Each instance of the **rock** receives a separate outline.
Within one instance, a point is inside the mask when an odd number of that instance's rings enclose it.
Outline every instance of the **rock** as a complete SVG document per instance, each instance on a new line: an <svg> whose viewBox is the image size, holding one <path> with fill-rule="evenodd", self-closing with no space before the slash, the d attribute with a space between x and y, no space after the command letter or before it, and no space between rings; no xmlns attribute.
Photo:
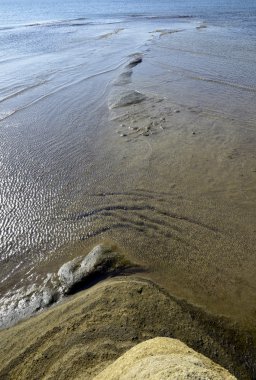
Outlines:
<svg viewBox="0 0 256 380"><path fill-rule="evenodd" d="M110 102L109 108L111 109L121 107L128 106L130 105L139 103L146 99L146 96L137 91L131 90L124 92L115 96L114 97Z"/></svg>
<svg viewBox="0 0 256 380"><path fill-rule="evenodd" d="M33 285L29 287L24 287L18 290L13 293L7 294L0 305L0 328L9 327L17 323L18 321L26 318L62 299L66 295L75 293L85 287L85 285L91 285L90 281L96 282L109 275L111 276L133 270L138 269L137 265L133 265L120 254L109 247L98 245L85 257L79 257L62 265L57 273L47 275L42 285Z"/></svg>
<svg viewBox="0 0 256 380"><path fill-rule="evenodd" d="M137 65L142 62L142 58L143 59L141 54L135 54L132 58L131 60L127 66L127 67L131 68L136 66Z"/></svg>
<svg viewBox="0 0 256 380"><path fill-rule="evenodd" d="M130 129L134 131L136 131L140 128L139 127L135 126L129 126L129 130Z"/></svg>
<svg viewBox="0 0 256 380"><path fill-rule="evenodd" d="M185 379L202 380L233 380L237 379L226 370L209 359L193 350L179 340L168 338L155 338L146 341L135 346L123 355L94 378L94 380L127 380L131 379L136 380L141 380L145 379L158 380L166 379L174 380Z"/></svg>
<svg viewBox="0 0 256 380"><path fill-rule="evenodd" d="M204 23L202 23L195 28L198 30L207 28L207 25Z"/></svg>
<svg viewBox="0 0 256 380"><path fill-rule="evenodd" d="M84 258L79 257L62 265L59 270L58 273L59 280L62 286L62 291L66 294L73 292L75 288L88 280L91 276L99 274L106 274L109 272L113 272L119 268L122 268L129 263L124 261L118 253L111 250L112 249L103 245L98 245Z"/></svg>
<svg viewBox="0 0 256 380"><path fill-rule="evenodd" d="M120 86L128 84L131 82L132 71L131 69L126 71L125 71L119 75L117 79L115 80L114 85L116 86Z"/></svg>

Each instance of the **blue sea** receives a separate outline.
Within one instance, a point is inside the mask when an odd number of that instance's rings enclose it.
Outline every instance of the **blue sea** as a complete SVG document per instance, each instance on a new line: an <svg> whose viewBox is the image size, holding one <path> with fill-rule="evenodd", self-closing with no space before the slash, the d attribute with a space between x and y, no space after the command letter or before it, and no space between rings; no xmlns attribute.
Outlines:
<svg viewBox="0 0 256 380"><path fill-rule="evenodd" d="M83 65L90 70L88 62L89 56L97 50L105 49L105 40L102 44L100 36L121 29L125 29L120 35L119 48L123 50L118 58L117 65L122 62L130 48L127 39L136 48L147 42L149 37L148 33L154 29L174 27L191 28L202 21L208 24L209 34L202 34L197 42L192 34L174 42L180 50L190 50L210 56L204 63L205 69L200 66L197 74L208 77L212 81L225 79L235 86L247 87L254 91L255 87L255 67L256 33L256 5L254 0L242 1L237 0L229 1L177 1L166 0L158 2L150 1L91 1L18 1L1 1L0 16L0 62L1 66L0 83L0 121L38 99L38 86L41 90L41 96L45 96L46 87L52 86L54 90L80 79L75 70ZM213 56L222 59L222 63L214 61ZM191 56L188 57L188 66L191 66ZM183 65L187 57L180 57ZM115 47L110 46L109 54L115 54L111 49ZM194 62L196 70L198 62ZM72 62L69 58L73 53Z"/></svg>
<svg viewBox="0 0 256 380"><path fill-rule="evenodd" d="M240 121L250 129L256 126L255 100L256 90L256 0L250 0L126 0L95 1L91 0L0 0L0 266L0 282L3 294L26 283L32 282L39 276L38 267L44 275L54 260L60 264L68 259L61 248L85 238L94 237L94 221L89 217L84 221L75 220L69 217L80 210L90 210L98 206L91 197L94 187L111 186L111 160L105 159L102 136L108 123L108 95L114 82L133 54L138 53L143 55L143 66L133 75L139 87L165 97L176 103L191 107L199 107Z"/></svg>

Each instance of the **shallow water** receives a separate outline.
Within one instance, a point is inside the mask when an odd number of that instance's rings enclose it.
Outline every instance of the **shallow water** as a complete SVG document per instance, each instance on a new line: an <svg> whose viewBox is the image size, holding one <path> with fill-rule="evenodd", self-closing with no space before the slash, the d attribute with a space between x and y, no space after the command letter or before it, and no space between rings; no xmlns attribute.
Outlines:
<svg viewBox="0 0 256 380"><path fill-rule="evenodd" d="M256 36L254 25L256 10L254 2L211 3L207 2L142 2L139 6L134 2L86 2L81 1L56 3L46 2L12 1L1 4L0 45L0 166L0 239L1 283L2 293L36 281L75 255L86 252L94 244L105 239L116 242L136 260L149 267L157 280L179 295L218 311L228 313L236 296L249 307L254 292L253 258L255 215L255 148ZM109 98L127 88L135 88L146 95L150 101L114 113L108 109ZM139 129L151 123L152 136L129 136L131 123ZM141 53L144 60L127 76L127 65L134 53ZM159 117L167 119L165 128ZM120 138L120 134L128 134L128 138ZM191 142L192 132L197 137ZM219 287L219 277L224 283ZM225 306L227 297L231 301Z"/></svg>

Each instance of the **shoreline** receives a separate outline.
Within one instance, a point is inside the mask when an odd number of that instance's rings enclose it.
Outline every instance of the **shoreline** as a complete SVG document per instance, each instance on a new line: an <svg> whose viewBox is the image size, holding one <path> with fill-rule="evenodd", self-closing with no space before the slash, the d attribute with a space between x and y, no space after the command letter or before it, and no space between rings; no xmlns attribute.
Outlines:
<svg viewBox="0 0 256 380"><path fill-rule="evenodd" d="M254 294L253 257L255 242L253 231L255 215L252 206L256 200L252 191L244 198L242 186L249 189L255 183L253 146L256 138L253 130L246 130L246 134L239 121L206 109L173 103L168 97L160 95L158 86L155 93L147 92L140 79L145 75L144 65L148 66L148 52L129 55L127 61L116 75L109 89L108 105L109 119L105 127L98 131L93 166L87 173L91 179L99 172L107 171L100 181L94 181L89 193L82 194L81 199L65 219L66 223L81 225L80 242L60 249L53 260L41 264L41 281L47 280L47 274L68 260L94 245L107 240L116 244L126 253L127 257L147 268L152 280L164 287L171 293L214 314L225 315L245 326L255 329L254 310L251 300ZM105 121L107 109L103 109L101 126ZM84 233L84 225L92 226L91 231ZM107 164L106 169L102 168L103 161Z"/></svg>
<svg viewBox="0 0 256 380"><path fill-rule="evenodd" d="M144 341L158 337L172 338L177 339L224 368L241 380L252 379L255 373L256 353L255 343L256 339L256 330L250 330L224 316L211 314L203 308L192 304L171 294L162 286L151 280L147 269L131 262L117 246L101 245L96 247L84 257L78 257L60 267L57 276L51 278L53 289L48 288L48 293L54 297L37 312L18 322L13 326L0 330L0 347L3 353L0 360L0 375L2 379L23 378L36 379L40 377L67 379L66 378L78 379L82 378L93 379L129 349ZM47 288L41 290L46 293Z"/></svg>
<svg viewBox="0 0 256 380"><path fill-rule="evenodd" d="M69 375L74 362L78 372L83 370L74 358L85 341L87 352L83 352L82 360L88 364L87 375L91 376L119 356L138 342L157 336L176 337L225 367L242 379L248 379L255 374L256 323L254 302L256 285L255 268L256 177L255 152L256 135L253 126L231 114L214 110L228 92L218 89L215 95L217 100L212 109L199 102L197 94L211 88L212 81L201 81L197 88L192 86L194 82L174 70L170 75L170 81L162 88L173 64L159 61L165 57L158 52L167 44L178 44L182 34L172 29L155 29L156 36L139 51L129 55L123 63L108 72L104 72L104 87L99 77L87 87L94 91L94 83L100 93L100 101L93 91L95 99L87 104L76 129L63 132L73 132L77 139L68 141L69 151L63 149L59 159L63 166L57 167L60 172L66 164L70 178L64 179L60 193L64 198L66 187L72 196L59 216L63 227L60 232L65 238L66 226L72 227L75 232L70 244L59 247L53 256L39 258L35 272L35 284L45 286L49 274L55 276L61 265L80 256L85 256L94 245L107 242L116 245L129 261L142 268L143 272L124 273L122 278L106 279L50 308L10 328L0 331L0 336L17 343L17 348L6 345L0 376L7 376L8 370L19 376L36 378L38 369L56 376L64 362ZM148 294L138 315L129 315L129 306L138 307L140 291L132 288L136 281L144 286ZM104 320L98 321L100 313L107 318L113 318L108 313L109 305L114 307L117 318L121 317L122 324L109 330ZM25 293L30 277L23 282L25 289L20 299L11 299L14 305L30 303L38 290ZM122 37L123 28L103 36L102 41ZM161 310L157 313L162 323L156 321L150 313L156 307L162 298ZM50 304L47 293L47 302L41 301L32 305L33 312ZM127 292L127 304L123 305L118 288L125 283L123 293ZM58 117L53 104L47 120ZM69 103L70 91L64 90L64 105ZM19 339L22 335L28 338L28 346L24 347ZM83 99L82 90L77 86L73 93ZM187 82L189 90L182 103L183 89ZM37 336L32 336L30 331L37 326L39 320ZM98 299L85 304L92 293ZM147 319L149 315L155 325L152 330ZM195 33L207 33L209 28L201 28ZM65 318L63 332L57 325ZM163 319L168 314L170 329ZM194 97L190 105L188 100L194 89ZM5 284L17 285L14 278ZM82 152L81 156L72 155L77 150ZM27 268L19 276L26 278ZM36 106L35 111L43 110L44 106ZM83 116L88 124L85 133ZM50 315L55 319L48 327ZM62 353L57 353L60 345L64 347ZM108 285L111 289L111 297L106 289ZM50 151L55 161L55 150ZM96 341L90 347L91 337ZM229 106L232 102L228 99L227 110ZM51 347L50 338L55 342ZM56 209L63 207L57 203ZM75 319L70 324L68 318Z"/></svg>
<svg viewBox="0 0 256 380"><path fill-rule="evenodd" d="M186 176L191 169L191 162L182 157L183 153L191 154L187 141L191 140L192 148L196 147L201 167L207 164L201 156L208 147L201 148L205 142L205 134L208 130L209 114L204 112L174 105L165 99L147 96L141 102L128 91L128 96L132 95L134 103L109 110L111 126L102 142L109 151L103 150L103 155L108 154L107 161L113 163L114 183L128 179L126 192L115 187L115 191L109 191L101 184L90 197L91 210L71 214L70 219L82 223L89 218L93 223L93 231L88 238L81 233L80 242L62 248L56 260L41 265L41 277L47 284L49 272L57 271L66 256L66 261L82 254L90 247L101 242L107 241L120 247L129 259L147 268L148 277L174 295L217 315L225 315L246 328L255 329L254 310L251 301L253 294L253 223L254 214L250 215L249 211L253 200L243 201L244 212L240 214L241 209L234 208L236 215L228 212L241 200L241 194L237 193L233 199L220 199L217 191L213 193L206 187L205 194L197 191L199 182L203 188L203 175L200 179ZM175 175L169 185L163 177L172 167L175 155L175 166L181 156L184 173L174 168ZM251 225L240 226L242 235L235 237L240 219L244 220L245 214ZM151 181L152 174L147 178L151 170L155 172L155 190L143 190ZM169 160L165 164L162 158L169 149L168 145L175 149ZM128 171L123 173L119 171L122 166L120 154ZM196 121L197 129L187 125L187 119L193 124L193 117ZM187 182L190 186L189 193L184 192ZM232 164L232 159L227 155L226 162ZM243 271L248 277L246 282L242 275ZM137 189L132 186L137 181L139 187ZM220 266L227 269L221 274ZM33 297L33 292L28 289L28 294ZM220 219L223 215L225 209L225 220ZM154 258L157 246L158 257ZM240 282L236 281L237 276L241 276ZM199 167L195 173L201 175ZM114 146L116 157L112 156ZM216 129L220 128L215 119ZM163 179L167 187L163 189ZM240 295L239 303L237 297L238 291ZM211 130L213 137L216 131ZM237 180L236 172L233 180ZM251 249L248 243L251 239ZM161 191L156 191L159 186ZM247 258L241 257L246 254Z"/></svg>

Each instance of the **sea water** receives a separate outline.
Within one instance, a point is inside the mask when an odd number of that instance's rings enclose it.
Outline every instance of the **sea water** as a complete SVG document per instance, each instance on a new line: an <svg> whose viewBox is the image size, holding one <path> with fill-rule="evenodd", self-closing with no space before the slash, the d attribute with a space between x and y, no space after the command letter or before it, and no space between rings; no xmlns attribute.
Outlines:
<svg viewBox="0 0 256 380"><path fill-rule="evenodd" d="M89 218L83 226L68 217L82 205L85 199L89 202L94 183L111 174L111 164L103 161L101 171L94 172L94 164L100 157L97 142L102 130L106 126L108 93L119 72L129 61L131 55L138 52L145 55L145 69L141 71L136 79L143 89L156 91L181 104L203 107L239 118L252 127L255 123L256 61L256 2L252 0L244 1L180 1L176 0L146 1L51 1L9 0L0 2L0 197L0 282L4 293L11 287L20 285L25 277L33 281L38 265L54 256L57 249L84 236L93 236L93 225ZM160 38L160 30L178 32Z"/></svg>

